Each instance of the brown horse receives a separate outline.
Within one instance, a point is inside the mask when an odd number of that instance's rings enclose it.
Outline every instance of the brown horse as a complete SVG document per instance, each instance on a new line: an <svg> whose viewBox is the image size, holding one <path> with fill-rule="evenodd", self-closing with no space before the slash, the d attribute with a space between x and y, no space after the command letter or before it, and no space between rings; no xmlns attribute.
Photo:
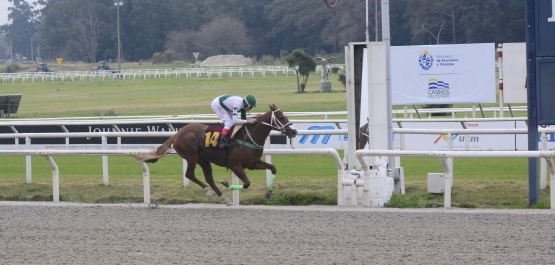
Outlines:
<svg viewBox="0 0 555 265"><path fill-rule="evenodd" d="M200 186L206 193L208 199L212 198L212 193L207 185L197 179L194 173L196 164L200 165L204 173L206 181L225 204L229 206L233 203L226 197L216 185L213 177L211 163L223 167L229 168L244 184L229 186L226 181L221 183L231 189L247 189L251 184L244 169L255 170L269 169L273 173L266 195L269 199L272 192L276 170L275 166L260 160L263 153L263 146L272 129L280 132L291 138L296 136L297 132L282 111L272 104L269 111L256 117L256 124L247 124L240 129L231 140L235 143L231 148L221 149L217 147L219 133L207 133L206 129L208 125L194 123L186 125L164 143L151 153L136 156L139 162L153 163L170 152L171 146L184 159L188 162L186 177Z"/></svg>

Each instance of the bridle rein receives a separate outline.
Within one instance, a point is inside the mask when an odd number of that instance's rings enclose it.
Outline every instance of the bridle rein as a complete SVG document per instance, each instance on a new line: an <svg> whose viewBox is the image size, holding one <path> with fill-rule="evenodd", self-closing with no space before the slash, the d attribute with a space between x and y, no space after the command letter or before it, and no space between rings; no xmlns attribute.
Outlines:
<svg viewBox="0 0 555 265"><path fill-rule="evenodd" d="M283 124L280 120L276 118L275 113L281 109L275 109L277 110L272 110L270 123L262 122L257 120L256 123L259 123L268 126L272 128L272 130L280 131L282 136L286 134L286 127L292 124L290 121L285 124ZM250 139L251 143L245 142L246 141L237 140L237 143L254 149L262 149L265 147L262 145L260 145L255 142L250 133L247 126L245 126L246 136Z"/></svg>

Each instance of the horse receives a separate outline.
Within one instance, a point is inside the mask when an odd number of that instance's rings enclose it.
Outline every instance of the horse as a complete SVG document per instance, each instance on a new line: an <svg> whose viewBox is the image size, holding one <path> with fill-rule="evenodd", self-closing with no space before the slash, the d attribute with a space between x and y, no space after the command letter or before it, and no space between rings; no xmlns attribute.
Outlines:
<svg viewBox="0 0 555 265"><path fill-rule="evenodd" d="M192 123L183 127L175 134L167 139L161 146L149 153L135 156L138 162L154 163L169 153L173 147L177 154L188 162L186 177L201 187L206 193L207 199L211 199L213 195L209 187L195 176L195 168L197 164L202 168L207 183L212 189L227 206L231 206L232 202L227 198L215 184L212 172L212 164L229 169L242 181L244 185L229 185L226 180L219 182L230 189L247 189L251 184L244 169L255 170L269 169L272 174L266 194L267 199L271 196L277 167L261 160L265 141L272 130L279 131L290 138L296 137L297 131L284 113L273 104L270 104L270 110L253 118L257 121L253 124L246 124L237 131L230 141L233 145L225 149L218 148L220 132L216 131L207 131L208 125L196 123Z"/></svg>

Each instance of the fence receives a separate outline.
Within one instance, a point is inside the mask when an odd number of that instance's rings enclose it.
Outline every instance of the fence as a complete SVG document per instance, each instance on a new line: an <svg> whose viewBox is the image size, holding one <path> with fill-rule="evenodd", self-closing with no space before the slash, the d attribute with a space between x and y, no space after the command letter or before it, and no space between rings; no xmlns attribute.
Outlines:
<svg viewBox="0 0 555 265"><path fill-rule="evenodd" d="M52 169L53 195L53 201L59 202L59 178L60 172L52 156L58 155L63 156L111 156L115 155L120 156L131 156L151 152L148 150L51 150L47 151L41 150L0 150L0 155L9 155L40 156L44 156ZM263 154L268 156L275 155L330 155L338 168L338 181L340 181L344 171L342 161L337 151L333 149L289 149L279 150L265 149ZM140 162L139 164L143 172L143 185L144 203L150 204L150 172L148 166L144 163ZM239 190L233 190L233 202L235 205L239 205ZM238 184L238 179L234 174L233 179L234 184Z"/></svg>
<svg viewBox="0 0 555 265"><path fill-rule="evenodd" d="M67 81L82 81L101 80L130 79L165 78L207 78L216 77L220 78L227 77L261 76L262 77L271 76L275 77L280 76L287 76L296 74L294 70L286 66L261 66L259 67L227 67L185 68L163 69L149 69L123 70L119 73L108 71L69 71L53 72L49 73L41 72L13 73L0 73L0 80L4 83L26 82Z"/></svg>
<svg viewBox="0 0 555 265"><path fill-rule="evenodd" d="M53 180L53 201L59 201L59 170L52 157L53 155L78 156L102 156L103 174L103 181L104 185L108 185L108 163L107 156L116 155L120 156L125 155L131 156L149 152L151 150L0 150L0 155L23 155L27 157L26 162L26 182L32 184L31 156L44 156L52 168ZM34 133L12 134L0 134L0 138L26 138L26 146L30 146L32 138L66 138L66 143L68 138L93 137L101 137L103 148L106 149L108 137L169 137L176 132L141 133L133 132L103 132L101 133ZM344 169L342 161L338 153L335 149L327 148L322 149L265 149L262 155L266 155L266 162L271 163L271 155L330 155L334 160L338 168L338 181L342 178ZM144 203L150 203L150 175L148 167L145 163L139 163L143 171ZM333 134L346 134L346 130L323 131L303 130L299 130L298 135ZM184 186L189 186L189 181L185 177L185 173L187 169L187 162L183 159L183 176ZM233 203L239 205L239 191L233 191ZM267 181L270 181L271 172L267 170ZM271 135L280 135L280 132L272 132ZM269 146L269 137L266 141L265 146ZM233 175L233 181L238 182L237 178Z"/></svg>
<svg viewBox="0 0 555 265"><path fill-rule="evenodd" d="M357 158L363 166L364 174L364 179L370 179L370 172L369 165L363 157L368 156L414 156L437 157L440 161L445 173L444 190L444 207L448 208L451 207L451 191L453 180L453 174L452 167L446 159L455 157L462 158L477 158L475 157L487 158L542 158L547 164L549 168L551 176L550 181L555 184L555 166L553 162L553 156L555 156L555 151L417 151L395 150L358 150L356 153ZM550 185L550 201L551 209L555 209L555 185Z"/></svg>

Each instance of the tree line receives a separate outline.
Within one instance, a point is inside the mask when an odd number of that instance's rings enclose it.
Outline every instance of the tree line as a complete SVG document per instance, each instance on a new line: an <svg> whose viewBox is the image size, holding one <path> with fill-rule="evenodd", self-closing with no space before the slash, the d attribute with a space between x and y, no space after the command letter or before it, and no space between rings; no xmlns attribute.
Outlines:
<svg viewBox="0 0 555 265"><path fill-rule="evenodd" d="M380 39L381 24L375 29L376 1L378 10L381 6L378 0L341 0L335 8L329 8L320 0L293 1L286 0L124 0L119 9L122 56L125 61L150 60L155 53L170 53L177 59L194 61L193 52L200 52L200 60L216 54L240 54L251 57L271 56L283 58L297 48L312 56L328 53L342 53L344 46L351 42L366 41L366 6L368 6L368 31L370 40ZM40 57L45 60L61 57L68 61L96 62L100 60L117 58L117 10L114 3L122 0L38 0L29 3L23 0L7 0L14 5L9 10L9 22L1 26L0 55L3 60L15 54L31 58ZM526 37L525 16L525 1L519 0L390 0L391 46L440 44L524 42Z"/></svg>

